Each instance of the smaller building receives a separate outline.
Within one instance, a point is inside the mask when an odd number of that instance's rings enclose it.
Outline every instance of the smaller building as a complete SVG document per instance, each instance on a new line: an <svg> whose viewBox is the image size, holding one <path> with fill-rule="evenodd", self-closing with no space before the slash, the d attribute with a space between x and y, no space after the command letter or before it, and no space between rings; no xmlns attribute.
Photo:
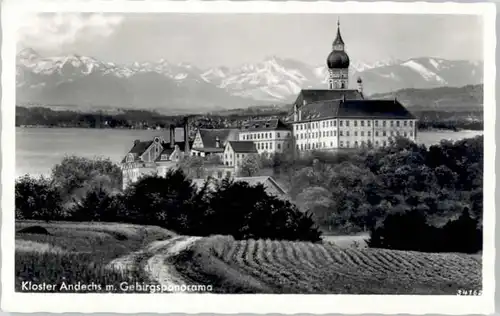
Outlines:
<svg viewBox="0 0 500 316"><path fill-rule="evenodd" d="M262 184L269 195L284 199L288 198L287 197L287 193L285 189L280 185L278 183L273 177L267 176L258 176L254 177L230 177L230 179L236 182L245 182L252 186L259 185L257 184ZM203 187L207 179L193 179L193 183L199 188ZM209 183L209 189L214 189L217 182L223 179L213 179Z"/></svg>
<svg viewBox="0 0 500 316"><path fill-rule="evenodd" d="M286 149L290 149L292 145L291 141L292 133L291 127L284 123L278 119L271 119L267 120L261 120L251 121L243 125L238 136L240 141L253 141L259 154L264 153L268 153L270 154L283 152Z"/></svg>
<svg viewBox="0 0 500 316"><path fill-rule="evenodd" d="M191 151L191 155L194 156L206 157L212 155L219 155L222 159L222 154L223 154L226 143L231 140L238 140L238 129L198 129L196 133Z"/></svg>
<svg viewBox="0 0 500 316"><path fill-rule="evenodd" d="M236 174L239 170L239 167L241 167L243 161L246 157L250 155L254 155L258 154L255 143L251 141L229 141L226 145L224 152L223 160L223 164L226 166L234 167Z"/></svg>

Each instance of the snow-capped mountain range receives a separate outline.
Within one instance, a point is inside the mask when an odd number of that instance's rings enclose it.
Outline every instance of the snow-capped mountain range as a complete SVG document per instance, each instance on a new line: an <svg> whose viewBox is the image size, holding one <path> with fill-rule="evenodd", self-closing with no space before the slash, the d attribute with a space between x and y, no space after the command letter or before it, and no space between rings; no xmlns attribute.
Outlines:
<svg viewBox="0 0 500 316"><path fill-rule="evenodd" d="M221 109L275 103L287 103L293 101L299 91L306 88L325 88L327 80L327 66L305 64L299 61L272 56L258 63L248 64L233 68L225 67L202 69L187 63L174 64L162 59L155 62L136 62L129 64L117 64L86 56L74 55L51 57L40 56L37 52L31 49L25 49L17 54L17 98L20 103L89 105L94 106L110 106L144 108L178 108L194 110ZM483 73L483 63L478 61L455 61L436 58L423 57L406 60L387 59L370 64L358 61L351 62L350 78L351 88L356 88L356 77L362 77L364 94L385 93L405 88L430 88L442 86L459 86L482 83Z"/></svg>

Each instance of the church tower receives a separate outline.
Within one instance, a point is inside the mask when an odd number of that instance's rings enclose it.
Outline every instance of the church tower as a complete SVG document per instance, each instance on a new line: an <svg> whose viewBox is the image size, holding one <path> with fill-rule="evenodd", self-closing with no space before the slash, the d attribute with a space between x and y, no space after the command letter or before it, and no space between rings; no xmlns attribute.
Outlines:
<svg viewBox="0 0 500 316"><path fill-rule="evenodd" d="M338 20L337 25L337 34L332 46L332 50L327 59L327 64L329 71L328 88L332 90L335 89L347 89L348 87L349 68L350 60L345 50L345 45L341 35L340 28L340 23Z"/></svg>

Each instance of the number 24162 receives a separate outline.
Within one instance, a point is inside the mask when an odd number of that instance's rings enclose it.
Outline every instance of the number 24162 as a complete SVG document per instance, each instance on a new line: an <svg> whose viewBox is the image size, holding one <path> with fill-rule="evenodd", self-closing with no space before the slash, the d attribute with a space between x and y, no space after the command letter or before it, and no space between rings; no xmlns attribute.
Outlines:
<svg viewBox="0 0 500 316"><path fill-rule="evenodd" d="M462 296L480 296L482 295L482 291L480 290L463 290L461 289L457 291L457 295Z"/></svg>

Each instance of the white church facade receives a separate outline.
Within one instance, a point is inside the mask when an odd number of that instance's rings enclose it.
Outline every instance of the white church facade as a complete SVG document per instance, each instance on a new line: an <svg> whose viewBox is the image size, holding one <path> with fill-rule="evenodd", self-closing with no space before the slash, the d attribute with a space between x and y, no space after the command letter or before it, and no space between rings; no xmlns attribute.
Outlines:
<svg viewBox="0 0 500 316"><path fill-rule="evenodd" d="M340 33L340 24L338 23L337 34L332 46L332 50L327 58L328 74L328 89L307 89L301 91L293 105L293 109L290 118L296 149L300 152L314 150L324 150L342 148L353 148L370 145L376 147L388 145L391 138L399 136L415 141L417 134L417 119L396 99L391 100L367 99L363 94L363 83L361 78L357 79L357 89L349 89L349 71L350 59L345 50L345 44Z"/></svg>

